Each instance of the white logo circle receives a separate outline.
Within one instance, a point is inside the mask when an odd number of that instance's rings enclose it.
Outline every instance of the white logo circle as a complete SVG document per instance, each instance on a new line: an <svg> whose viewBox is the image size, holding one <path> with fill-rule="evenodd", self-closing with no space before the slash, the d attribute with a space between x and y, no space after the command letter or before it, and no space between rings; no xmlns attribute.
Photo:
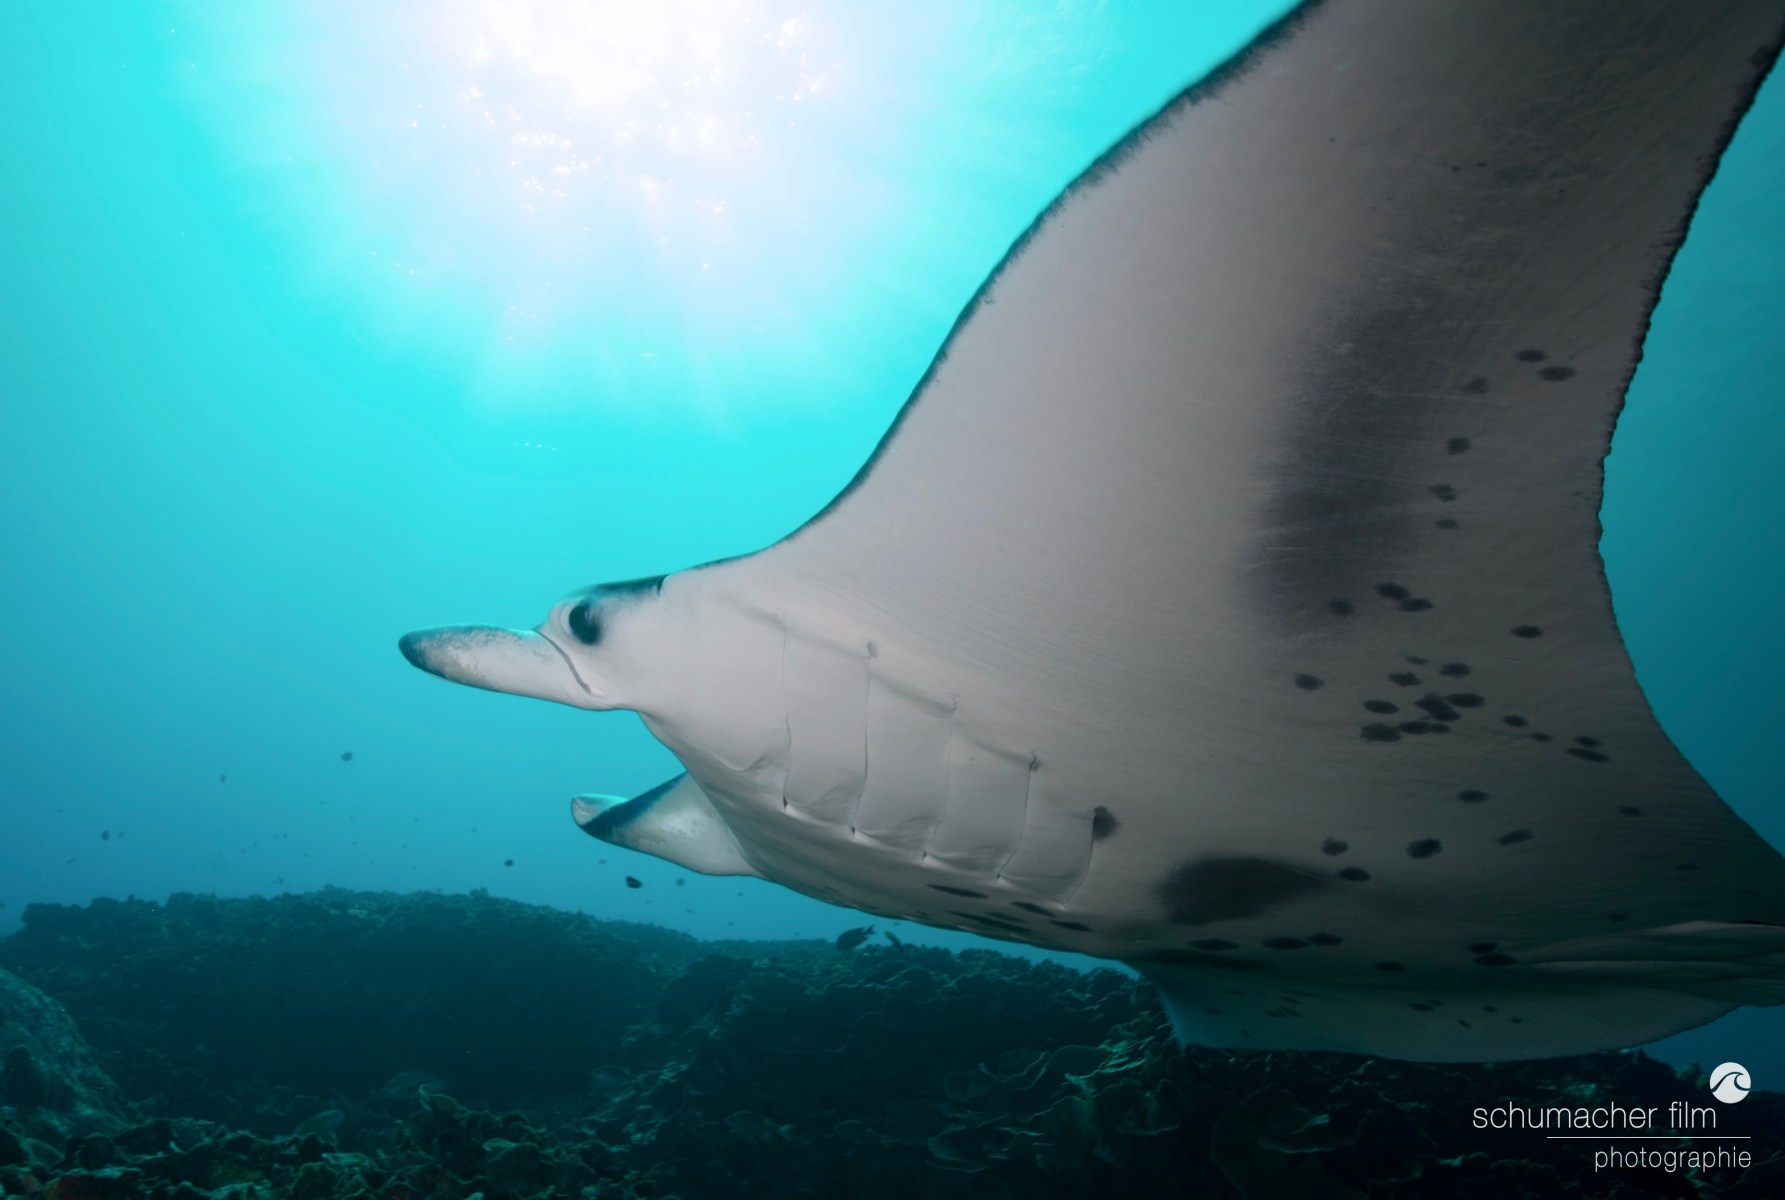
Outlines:
<svg viewBox="0 0 1785 1200"><path fill-rule="evenodd" d="M1739 1063L1727 1062L1716 1067L1709 1075L1708 1085L1716 1099L1727 1104L1739 1102L1746 1097L1752 1085L1747 1069Z"/></svg>

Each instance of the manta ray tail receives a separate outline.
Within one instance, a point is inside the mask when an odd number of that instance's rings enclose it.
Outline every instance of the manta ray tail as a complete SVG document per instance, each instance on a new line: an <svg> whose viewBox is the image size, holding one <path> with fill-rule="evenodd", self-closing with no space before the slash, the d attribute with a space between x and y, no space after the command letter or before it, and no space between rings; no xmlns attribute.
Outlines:
<svg viewBox="0 0 1785 1200"><path fill-rule="evenodd" d="M1507 953L1486 947L1464 975L1392 962L1379 963L1371 978L1291 980L1171 962L1134 963L1158 988L1180 1042L1253 1049L1325 1049L1429 1061L1505 1061L1584 1053L1653 1041L1709 1021L1742 1004L1785 1004L1785 927L1766 923L1700 921Z"/></svg>

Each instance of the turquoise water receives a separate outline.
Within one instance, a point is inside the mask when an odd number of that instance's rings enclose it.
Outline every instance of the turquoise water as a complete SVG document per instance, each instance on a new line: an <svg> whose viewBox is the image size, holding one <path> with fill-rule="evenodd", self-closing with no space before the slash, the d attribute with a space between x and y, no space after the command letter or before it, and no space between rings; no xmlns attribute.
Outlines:
<svg viewBox="0 0 1785 1200"><path fill-rule="evenodd" d="M832 936L861 918L761 884L711 880L589 842L568 821L570 793L643 791L679 769L636 721L451 689L408 668L393 646L402 631L455 620L531 625L571 586L657 572L757 548L802 522L855 473L973 289L1033 215L1104 146L1275 17L1282 4L1062 6L1043 15L1027 4L772 7L752 2L596 7L541 3L237 6L145 3L96 9L33 0L0 7L4 154L0 154L0 412L7 649L0 932L26 903L195 890L238 895L320 887L474 889L711 935ZM1785 843L1776 740L1785 709L1785 632L1781 632L1785 338L1785 85L1773 82L1742 129L1670 279L1608 468L1604 547L1618 610L1643 683L1666 728L1724 798L1776 844ZM1762 1087L1785 1078L1778 1013L1747 1012L1680 1040L1674 1054L1748 1062Z"/></svg>

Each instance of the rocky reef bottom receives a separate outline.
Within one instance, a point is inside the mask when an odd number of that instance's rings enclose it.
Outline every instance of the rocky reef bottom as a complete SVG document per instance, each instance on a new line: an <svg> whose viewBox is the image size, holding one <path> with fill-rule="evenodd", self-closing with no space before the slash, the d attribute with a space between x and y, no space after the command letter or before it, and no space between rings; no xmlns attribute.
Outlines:
<svg viewBox="0 0 1785 1200"><path fill-rule="evenodd" d="M165 906L137 901L30 907L22 930L0 941L0 1193L56 1200L264 1198L418 1200L817 1198L1196 1197L1697 1197L1745 1200L1785 1196L1785 1096L1755 1090L1740 1106L1715 1106L1700 1070L1677 1071L1636 1051L1502 1065L1411 1064L1334 1054L1178 1050L1147 987L1118 972L1080 972L987 951L954 952L870 942L846 951L824 942L703 942L655 927L611 922L477 895L375 894L334 889L267 900L176 895ZM1671 1102L1712 1108L1741 1142L1552 1140L1543 1129L1483 1127L1477 1111L1652 1107L1665 1134ZM1742 1146L1749 1161L1696 1163L1681 1154L1725 1156ZM1629 1151L1624 1161L1597 1161L1608 1146Z"/></svg>

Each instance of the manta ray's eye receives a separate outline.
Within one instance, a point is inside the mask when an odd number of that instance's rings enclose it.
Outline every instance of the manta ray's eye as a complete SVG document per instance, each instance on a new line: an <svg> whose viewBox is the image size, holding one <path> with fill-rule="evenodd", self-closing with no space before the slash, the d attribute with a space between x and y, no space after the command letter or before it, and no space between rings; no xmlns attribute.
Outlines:
<svg viewBox="0 0 1785 1200"><path fill-rule="evenodd" d="M583 644L593 646L599 642L601 635L601 625L592 602L584 601L572 609L567 615L566 622L571 633Z"/></svg>

